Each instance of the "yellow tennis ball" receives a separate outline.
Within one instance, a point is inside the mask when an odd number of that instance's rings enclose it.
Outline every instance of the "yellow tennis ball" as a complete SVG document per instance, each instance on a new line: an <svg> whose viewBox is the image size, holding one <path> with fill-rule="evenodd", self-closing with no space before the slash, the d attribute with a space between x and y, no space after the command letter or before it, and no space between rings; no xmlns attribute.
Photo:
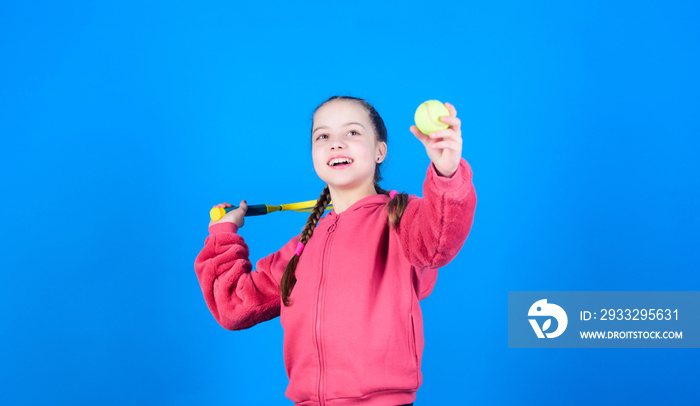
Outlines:
<svg viewBox="0 0 700 406"><path fill-rule="evenodd" d="M448 116L451 114L444 104L437 100L428 100L421 104L417 109L415 113L415 121L416 125L421 132L426 135L435 131L447 129L449 125L441 122L439 118L443 116Z"/></svg>

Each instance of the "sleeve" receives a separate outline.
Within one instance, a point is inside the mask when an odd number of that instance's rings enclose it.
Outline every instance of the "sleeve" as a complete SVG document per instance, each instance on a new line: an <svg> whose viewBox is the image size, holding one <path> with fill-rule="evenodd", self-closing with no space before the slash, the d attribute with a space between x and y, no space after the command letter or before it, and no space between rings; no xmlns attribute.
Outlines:
<svg viewBox="0 0 700 406"><path fill-rule="evenodd" d="M249 250L242 237L237 234L237 225L227 222L213 225L209 228L209 235L205 240L204 247L196 257L194 266L207 306L218 323L227 330L240 330L249 328L257 324L277 317L280 313L281 299L279 291L279 282L286 266L292 256L299 238L295 236L280 250L258 261L255 271L251 271L252 266L249 260Z"/></svg>
<svg viewBox="0 0 700 406"><path fill-rule="evenodd" d="M438 268L446 265L456 256L463 245L471 229L476 205L476 196L472 180L472 170L463 157L456 172L449 178L440 176L431 162L429 166L423 188L424 197L410 199L399 224L398 232L404 253L412 265L420 269Z"/></svg>

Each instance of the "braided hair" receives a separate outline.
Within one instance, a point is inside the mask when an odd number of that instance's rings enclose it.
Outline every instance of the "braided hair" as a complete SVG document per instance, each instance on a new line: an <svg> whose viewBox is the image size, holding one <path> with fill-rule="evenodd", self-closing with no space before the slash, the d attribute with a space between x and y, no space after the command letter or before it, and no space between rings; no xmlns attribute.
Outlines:
<svg viewBox="0 0 700 406"><path fill-rule="evenodd" d="M315 206L308 217L306 225L300 235L300 243L305 245L311 237L315 228L330 202L331 199L329 187L326 185ZM314 114L321 107L327 103L334 100L350 100L361 104L368 112L379 142L387 142L387 131L384 123L381 117L373 106L363 99L347 96L333 96L321 104L314 110ZM289 297L296 282L295 272L299 259L299 254L295 253L287 265L281 279L280 286L280 292L283 304L288 307L290 303ZM387 205L388 215L388 222L394 229L398 228L399 223L408 203L408 195L405 193L399 193L394 196ZM378 182L382 179L380 175L380 167L381 163L376 163L374 175L374 187L377 194L384 194L389 195L390 192L383 189L379 186Z"/></svg>

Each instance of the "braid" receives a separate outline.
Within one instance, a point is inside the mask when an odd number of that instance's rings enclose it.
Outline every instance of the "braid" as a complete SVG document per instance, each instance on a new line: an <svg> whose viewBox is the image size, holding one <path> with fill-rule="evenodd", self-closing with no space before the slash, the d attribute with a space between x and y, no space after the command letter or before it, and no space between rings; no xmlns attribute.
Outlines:
<svg viewBox="0 0 700 406"><path fill-rule="evenodd" d="M394 229L397 229L402 216L407 206L408 202L408 194L403 192L398 194L392 199L391 199L387 205L388 213L388 218L389 222ZM378 194L384 194L389 195L389 191L384 190L375 182L374 186L375 190Z"/></svg>
<svg viewBox="0 0 700 406"><path fill-rule="evenodd" d="M311 237L316 226L321 216L324 212L330 201L330 194L329 187L326 185L315 206L308 217L307 222L300 236L300 242L306 244ZM295 272L299 259L299 255L295 254L290 260L286 267L281 279L280 286L280 291L283 302L285 306L290 306L289 296L296 282Z"/></svg>

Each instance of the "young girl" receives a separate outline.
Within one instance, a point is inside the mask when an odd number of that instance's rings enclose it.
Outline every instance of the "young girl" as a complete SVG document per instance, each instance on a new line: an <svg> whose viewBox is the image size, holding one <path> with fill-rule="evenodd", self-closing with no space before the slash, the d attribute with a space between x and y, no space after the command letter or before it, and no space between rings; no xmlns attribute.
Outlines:
<svg viewBox="0 0 700 406"><path fill-rule="evenodd" d="M278 251L258 261L253 272L245 241L236 231L244 225L245 201L218 221L209 223L209 235L195 262L195 270L207 304L215 319L226 329L239 331L279 316L284 330L284 361L289 383L285 395L297 405L372 405L391 406L412 404L422 381L420 366L424 344L422 316L419 301L430 294L436 281L437 269L449 263L458 253L471 228L476 202L470 166L461 157L462 143L460 125L454 106L446 102L451 115L440 119L450 128L424 136L414 125L409 129L423 144L431 161L423 187L423 198L381 189L379 167L387 153L387 132L383 121L375 109L364 100L345 96L331 98L315 109L311 135L313 163L317 175L327 184L300 235L294 237ZM334 208L321 218L331 199ZM225 202L214 207L231 207Z"/></svg>

